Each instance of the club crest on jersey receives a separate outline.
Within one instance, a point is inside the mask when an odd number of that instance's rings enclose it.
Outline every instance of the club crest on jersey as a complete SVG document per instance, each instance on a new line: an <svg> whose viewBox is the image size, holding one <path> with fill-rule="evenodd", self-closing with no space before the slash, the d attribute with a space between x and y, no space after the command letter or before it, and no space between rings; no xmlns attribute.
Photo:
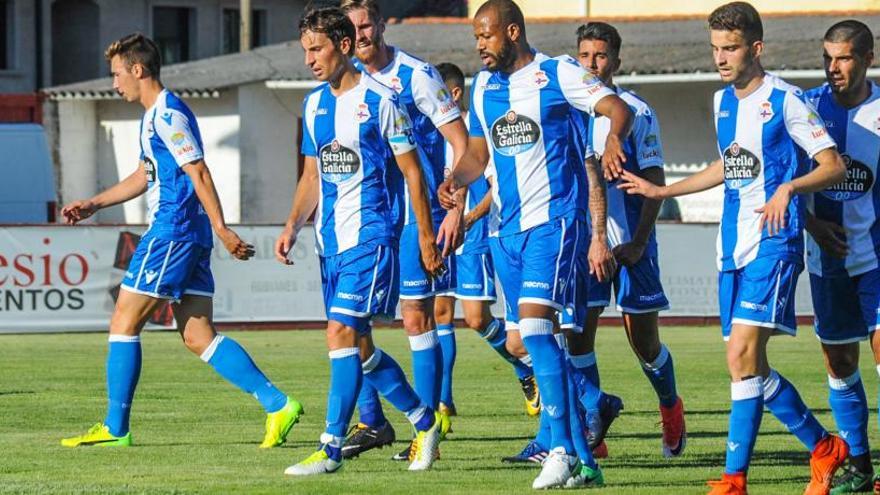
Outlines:
<svg viewBox="0 0 880 495"><path fill-rule="evenodd" d="M759 158L754 154L734 141L723 153L724 173L724 178L725 182L729 188L736 189L746 186L754 181L761 174L761 163Z"/></svg>
<svg viewBox="0 0 880 495"><path fill-rule="evenodd" d="M400 93L403 91L403 86L402 86L400 78L395 76L390 79L389 84L390 88L394 90L395 92Z"/></svg>
<svg viewBox="0 0 880 495"><path fill-rule="evenodd" d="M545 72L541 70L535 72L533 81L536 87L540 89L545 87L550 82Z"/></svg>
<svg viewBox="0 0 880 495"><path fill-rule="evenodd" d="M363 123L367 121L371 117L369 110L368 105L364 103L359 103L355 115L355 120L359 123Z"/></svg>
<svg viewBox="0 0 880 495"><path fill-rule="evenodd" d="M759 114L763 122L767 122L773 118L774 114L773 110L772 105L769 101L765 101L760 104Z"/></svg>
<svg viewBox="0 0 880 495"><path fill-rule="evenodd" d="M842 158L846 166L846 177L844 181L828 188L820 192L824 197L836 201L849 201L857 199L863 196L872 189L875 180L874 173L868 166L858 161L853 159L848 154L843 154Z"/></svg>
<svg viewBox="0 0 880 495"><path fill-rule="evenodd" d="M337 139L323 146L320 151L321 168L322 178L328 182L337 183L343 182L353 177L359 171L361 164L361 159L355 151L340 144Z"/></svg>
<svg viewBox="0 0 880 495"><path fill-rule="evenodd" d="M495 150L499 153L506 156L513 156L530 149L537 143L541 136L541 130L539 125L527 116L518 114L514 110L510 110L492 124L491 135Z"/></svg>

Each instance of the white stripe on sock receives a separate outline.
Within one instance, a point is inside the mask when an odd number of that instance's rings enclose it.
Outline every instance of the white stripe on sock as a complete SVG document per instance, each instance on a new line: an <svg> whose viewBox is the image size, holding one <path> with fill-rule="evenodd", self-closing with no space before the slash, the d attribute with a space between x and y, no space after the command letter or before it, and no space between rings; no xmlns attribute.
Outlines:
<svg viewBox="0 0 880 495"><path fill-rule="evenodd" d="M522 339L533 336L548 335L553 335L553 323L551 320L542 318L524 318L519 323L519 328Z"/></svg>
<svg viewBox="0 0 880 495"><path fill-rule="evenodd" d="M210 344L200 356L200 359L205 362L209 362L216 350L221 341L225 338L222 334L217 334Z"/></svg>
<svg viewBox="0 0 880 495"><path fill-rule="evenodd" d="M372 356L371 356L362 363L362 370L364 374L372 372L378 365L381 360L382 356L382 352L380 348L375 348Z"/></svg>
<svg viewBox="0 0 880 495"><path fill-rule="evenodd" d="M481 337L486 340L490 340L494 338L499 330L500 326L500 323L498 319L493 319L492 321L480 334Z"/></svg>
<svg viewBox="0 0 880 495"><path fill-rule="evenodd" d="M423 418L427 411L427 407L421 404L413 410L407 412L406 415L411 424L414 425Z"/></svg>
<svg viewBox="0 0 880 495"><path fill-rule="evenodd" d="M590 367L595 365L597 361L596 360L595 352L590 352L590 353L579 355L571 355L570 358L572 364L575 368L582 369Z"/></svg>
<svg viewBox="0 0 880 495"><path fill-rule="evenodd" d="M427 332L419 335L408 337L410 345L411 351L422 351L431 349L440 344L436 330L431 330Z"/></svg>
<svg viewBox="0 0 880 495"><path fill-rule="evenodd" d="M529 367L532 367L532 359L530 355L531 354L526 354L526 355L520 358L519 359L520 362L525 365Z"/></svg>
<svg viewBox="0 0 880 495"><path fill-rule="evenodd" d="M335 448L342 448L344 441L344 437L335 436L326 432L324 432L320 435L319 440L321 444L327 444Z"/></svg>
<svg viewBox="0 0 880 495"><path fill-rule="evenodd" d="M342 348L334 350L330 350L328 354L330 359L340 359L359 354L359 349L356 347L350 347L348 348Z"/></svg>
<svg viewBox="0 0 880 495"><path fill-rule="evenodd" d="M836 390L847 390L850 388L861 379L859 370L856 370L853 374L847 377L841 378L835 378L828 374L828 379L829 387Z"/></svg>
<svg viewBox="0 0 880 495"><path fill-rule="evenodd" d="M444 336L453 335L455 332L454 327L448 327L450 328L437 329L437 333L438 337L440 336Z"/></svg>
<svg viewBox="0 0 880 495"><path fill-rule="evenodd" d="M761 396L764 392L764 379L760 376L737 382L731 382L731 397L733 401L751 399Z"/></svg>
<svg viewBox="0 0 880 495"><path fill-rule="evenodd" d="M667 361L669 357L669 353L667 347L661 344L661 348L660 352L656 358L651 363L645 362L641 365L646 369L650 371L657 370L661 368Z"/></svg>
<svg viewBox="0 0 880 495"><path fill-rule="evenodd" d="M567 351L568 348L566 338L564 334L562 333L556 333L558 334L554 334L554 339L556 340L557 344L561 350L566 351Z"/></svg>
<svg viewBox="0 0 880 495"><path fill-rule="evenodd" d="M780 376L776 370L771 369L770 373L767 378L763 379L763 392L765 401L774 396L777 392L779 388L781 383Z"/></svg>
<svg viewBox="0 0 880 495"><path fill-rule="evenodd" d="M109 334L108 339L109 342L113 342L130 343L140 342L140 336L138 335L130 336L126 335L114 334Z"/></svg>

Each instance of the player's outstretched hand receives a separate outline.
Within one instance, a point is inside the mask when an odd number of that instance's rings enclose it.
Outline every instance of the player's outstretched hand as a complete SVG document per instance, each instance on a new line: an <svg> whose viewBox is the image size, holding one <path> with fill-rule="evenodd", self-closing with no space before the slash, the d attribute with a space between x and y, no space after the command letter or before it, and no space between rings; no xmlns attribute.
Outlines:
<svg viewBox="0 0 880 495"><path fill-rule="evenodd" d="M254 256L255 252L254 248L252 245L245 242L239 237L237 233L227 227L225 230L218 232L218 236L230 254L237 259L242 260L247 260Z"/></svg>
<svg viewBox="0 0 880 495"><path fill-rule="evenodd" d="M808 216L805 227L808 232L822 249L834 257L843 259L849 254L849 248L846 239L846 231L842 226L832 222Z"/></svg>
<svg viewBox="0 0 880 495"><path fill-rule="evenodd" d="M628 194L641 195L649 199L664 199L664 186L659 186L635 174L624 170L620 176L620 182L616 188L623 190Z"/></svg>
<svg viewBox="0 0 880 495"><path fill-rule="evenodd" d="M437 245L442 246L442 255L444 258L449 256L462 244L464 237L464 232L461 209L455 208L448 211L438 230Z"/></svg>
<svg viewBox="0 0 880 495"><path fill-rule="evenodd" d="M287 228L279 235L276 241L274 249L274 253L277 260L281 263L287 265L292 265L295 263L288 258L288 254L295 244L297 235L293 229Z"/></svg>
<svg viewBox="0 0 880 495"><path fill-rule="evenodd" d="M444 275L446 270L441 253L434 239L430 236L424 236L420 241L420 252L423 269L432 277L440 277Z"/></svg>
<svg viewBox="0 0 880 495"><path fill-rule="evenodd" d="M438 188L438 197L442 207L448 210L453 208L457 205L454 196L456 189L451 178L447 178Z"/></svg>
<svg viewBox="0 0 880 495"><path fill-rule="evenodd" d="M623 165L626 161L626 156L619 138L615 135L609 134L606 140L605 150L601 158L605 178L609 181L619 178L624 171Z"/></svg>
<svg viewBox="0 0 880 495"><path fill-rule="evenodd" d="M777 189L769 201L763 206L754 211L761 214L759 225L759 231L763 231L766 227L768 235L772 236L776 234L786 227L786 216L789 204L793 193L793 189L790 183L783 183Z"/></svg>
<svg viewBox="0 0 880 495"><path fill-rule="evenodd" d="M616 271L616 263L612 252L605 242L594 242L590 243L588 255L588 259L590 274L596 277L599 282L605 282L611 279Z"/></svg>
<svg viewBox="0 0 880 495"><path fill-rule="evenodd" d="M98 210L89 200L76 200L64 206L61 211L61 214L66 224L73 225L92 216Z"/></svg>
<svg viewBox="0 0 880 495"><path fill-rule="evenodd" d="M626 243L620 244L613 249L613 254L616 261L620 264L626 266L633 266L642 258L646 246L641 243L632 241Z"/></svg>

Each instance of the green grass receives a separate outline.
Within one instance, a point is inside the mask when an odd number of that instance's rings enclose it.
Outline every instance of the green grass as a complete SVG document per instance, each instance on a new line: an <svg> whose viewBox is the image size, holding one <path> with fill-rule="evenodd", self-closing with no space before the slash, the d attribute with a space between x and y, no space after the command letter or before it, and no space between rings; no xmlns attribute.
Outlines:
<svg viewBox="0 0 880 495"><path fill-rule="evenodd" d="M454 398L460 415L453 423L454 432L442 446L442 458L431 472L407 473L405 464L387 460L403 444L362 455L336 475L294 480L282 474L284 468L311 453L323 426L328 368L323 332L232 332L276 384L305 404L306 414L283 447L265 452L256 448L262 437L264 416L256 401L229 385L183 347L175 333L152 333L144 337L144 366L131 418L135 447L127 449L63 449L58 439L80 433L103 418L105 403L104 364L107 337L102 334L23 335L0 336L0 493L419 493L528 493L537 467L501 464L499 457L517 452L533 434L537 421L525 416L520 392L510 366L498 358L472 331L459 329ZM680 393L686 404L689 439L686 455L670 462L661 457L656 399L619 330L602 328L597 344L603 387L623 397L627 406L608 437L610 458L602 462L608 486L601 493L705 493L705 480L721 474L730 394L718 328L670 328L662 334L674 356ZM752 494L801 493L809 477L808 452L767 413L758 440L750 476ZM827 408L827 386L818 343L806 326L797 338L778 337L771 342L771 363L794 383L825 426L834 425ZM407 342L400 330L377 331L375 340L409 369ZM876 404L874 368L865 358L862 372L869 386L869 404ZM401 441L408 437L408 428L402 415L388 410ZM873 418L869 431L877 433Z"/></svg>

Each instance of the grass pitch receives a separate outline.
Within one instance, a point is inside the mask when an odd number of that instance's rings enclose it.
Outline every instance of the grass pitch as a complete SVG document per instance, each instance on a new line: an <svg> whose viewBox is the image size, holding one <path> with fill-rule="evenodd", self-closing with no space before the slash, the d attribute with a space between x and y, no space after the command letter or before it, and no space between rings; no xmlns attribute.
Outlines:
<svg viewBox="0 0 880 495"><path fill-rule="evenodd" d="M431 472L407 473L405 464L388 460L410 438L404 417L385 406L399 436L394 448L370 452L349 463L337 474L304 479L285 477L282 469L310 455L323 428L329 370L323 331L231 332L275 383L304 404L307 413L281 449L259 450L265 416L256 401L222 380L211 368L185 350L175 333L149 333L143 340L144 366L132 413L133 449L61 448L59 438L81 433L104 416L105 403L104 362L107 344L105 334L22 335L0 336L0 493L469 493L529 493L537 466L501 464L500 457L518 452L534 432L538 421L525 416L521 394L511 368L470 330L459 329L454 391L459 415L453 422L454 433L441 445L442 457ZM723 344L717 328L665 328L662 334L674 357L679 391L685 402L689 441L683 457L668 461L661 456L659 418L655 396L629 348L621 329L600 328L597 346L603 388L623 397L626 407L607 438L611 457L601 462L608 486L596 494L706 493L705 480L719 476L723 466L729 396ZM808 452L767 412L763 422L750 473L751 494L801 493L809 477ZM794 383L825 426L833 429L819 344L806 326L797 338L779 337L771 340L771 363ZM409 351L401 329L377 331L376 342L409 369ZM876 411L876 377L867 352L862 369L872 410ZM871 436L878 432L872 413Z"/></svg>

